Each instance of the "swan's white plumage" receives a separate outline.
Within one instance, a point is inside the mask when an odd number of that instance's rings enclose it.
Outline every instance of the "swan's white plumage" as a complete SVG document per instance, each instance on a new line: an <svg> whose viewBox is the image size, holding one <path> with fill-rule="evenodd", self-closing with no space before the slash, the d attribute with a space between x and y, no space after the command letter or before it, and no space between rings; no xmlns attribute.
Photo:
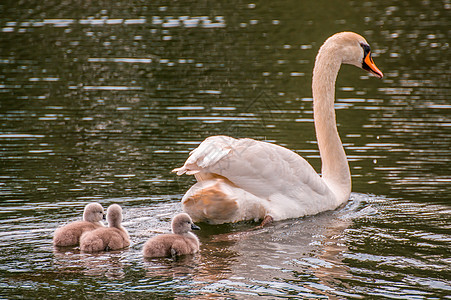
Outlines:
<svg viewBox="0 0 451 300"><path fill-rule="evenodd" d="M212 136L203 141L190 155L183 167L174 170L179 175L186 173L194 173L198 182L192 186L182 199L182 203L200 191L215 185L220 190L238 202L239 207L231 219L231 222L248 219L260 219L267 215L271 215L274 220L279 220L317 213L338 204L330 190L311 166L299 155L281 146L265 142L248 139L237 139L226 136ZM216 220L200 218L193 212L188 210L189 215L194 215L194 221L207 221L213 223L223 223L222 220ZM319 201L326 197L329 201Z"/></svg>
<svg viewBox="0 0 451 300"><path fill-rule="evenodd" d="M174 169L177 173L177 175L181 175L185 173L189 175L197 174L202 168L206 168L219 162L221 159L229 154L233 146L232 143L231 138L224 136L224 139L216 140L211 137L207 139L191 152L189 157L182 168Z"/></svg>
<svg viewBox="0 0 451 300"><path fill-rule="evenodd" d="M307 161L297 154L281 146L251 139L237 139L226 136L215 136L209 137L193 150L183 166L173 170L179 175L186 174L195 176L198 182L187 191L182 200L183 209L196 221L204 221L216 224L263 218L269 216L276 220L299 217L337 208L341 204L348 200L351 189L351 179L347 159L336 126L334 107L334 99L335 81L341 64L345 63L363 67L363 60L370 54L363 51L367 43L364 38L357 34L348 31L331 36L322 46L316 58L312 85L314 100L314 112L315 126L322 163L322 177L320 177ZM382 74L373 63L371 59L367 59L371 72L382 78Z"/></svg>

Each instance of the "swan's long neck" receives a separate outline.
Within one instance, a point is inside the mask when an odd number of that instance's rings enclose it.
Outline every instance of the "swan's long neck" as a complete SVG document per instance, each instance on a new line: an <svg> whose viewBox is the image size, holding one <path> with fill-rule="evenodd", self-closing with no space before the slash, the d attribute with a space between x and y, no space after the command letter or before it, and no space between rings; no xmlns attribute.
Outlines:
<svg viewBox="0 0 451 300"><path fill-rule="evenodd" d="M327 184L336 196L338 202L341 203L349 199L351 188L351 177L348 163L344 149L337 130L334 106L335 94L335 83L341 64L341 59L335 52L332 46L324 44L317 55L313 75L312 86L315 129L322 163L322 177Z"/></svg>
<svg viewBox="0 0 451 300"><path fill-rule="evenodd" d="M122 219L121 217L116 215L114 218L108 218L108 226L120 229L122 228Z"/></svg>

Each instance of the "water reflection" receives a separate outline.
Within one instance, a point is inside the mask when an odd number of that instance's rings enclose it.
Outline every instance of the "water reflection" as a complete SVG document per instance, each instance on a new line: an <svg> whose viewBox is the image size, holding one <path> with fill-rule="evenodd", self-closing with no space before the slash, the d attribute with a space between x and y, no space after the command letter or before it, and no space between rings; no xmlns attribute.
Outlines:
<svg viewBox="0 0 451 300"><path fill-rule="evenodd" d="M53 254L54 258L53 262L56 272L81 274L91 276L99 276L114 280L115 279L121 279L125 277L123 260L127 258L127 250L119 251L113 251L106 254L102 253L86 254L80 253L79 249L63 249L54 249Z"/></svg>
<svg viewBox="0 0 451 300"><path fill-rule="evenodd" d="M369 207L361 208L358 199L336 213L327 212L312 219L291 220L277 223L269 228L254 230L250 229L256 224L242 223L231 226L227 225L217 226L201 224L203 230L201 237L202 245L199 254L174 261L170 259L156 259L148 260L145 266L148 271L148 276L158 276L181 277L189 275L196 283L196 291L213 295L220 295L222 290L227 289L231 294L260 295L273 296L282 295L291 290L299 295L311 297L320 294L327 295L335 290L334 286L344 278L349 277L348 269L341 261L342 254L346 249L344 237L344 231L352 222L352 218L375 212ZM212 235L209 231L219 229L226 232ZM285 283L278 284L274 282L274 278Z"/></svg>
<svg viewBox="0 0 451 300"><path fill-rule="evenodd" d="M178 258L144 259L141 254L141 249L146 239L154 234L168 231L171 215L179 209L179 203L161 206L156 209L132 208L124 209L124 225L129 231L134 243L129 250L92 254L83 254L76 248L61 248L53 250L52 264L56 272L67 275L81 273L85 275L119 280L125 278L128 269L132 265L142 265L145 271L145 277L154 284L156 280L165 285L168 278L176 282L188 280L194 284L196 292L201 293L205 292L220 295L221 286L229 289L231 293L240 292L257 295L276 295L291 287L299 280L315 279L316 283L303 287L304 295L328 292L333 282L347 276L347 267L341 263L341 253L347 249L344 244L344 231L351 223L352 218L370 213L372 208L368 207L362 210L358 200L335 212L328 212L312 218L279 222L269 228L248 231L256 225L252 223L243 223L232 225L213 226L201 223L203 230L200 236L202 244L200 252L195 255ZM285 283L280 286L280 292L273 285L274 278L284 279ZM309 274L298 279L299 274ZM223 233L211 234L218 231Z"/></svg>
<svg viewBox="0 0 451 300"><path fill-rule="evenodd" d="M305 218L277 222L265 229L251 230L256 224L248 222L215 226L200 223L202 230L198 233L202 244L198 254L177 259L167 258L146 260L141 253L143 244L151 236L169 231L171 217L181 209L178 201L156 203L152 206L124 206L124 226L128 229L133 242L128 250L94 254L81 254L77 248L52 249L52 233L60 225L64 211L56 212L53 219L36 226L36 222L43 217L20 218L12 231L7 223L1 223L4 254L1 265L11 288L18 287L26 281L38 286L42 280L52 285L77 286L81 281L88 290L97 289L101 294L111 289L122 293L128 291L154 291L162 295L168 293L189 296L230 296L237 295L277 297L288 293L300 297L357 297L364 294L390 296L394 286L405 288L396 292L407 296L419 292L428 295L449 291L449 284L440 278L450 270L445 256L436 256L447 248L451 238L442 225L450 209L439 205L418 205L393 199L386 199L352 193L353 200L339 210ZM101 204L148 201L152 199L115 198ZM29 254L33 252L33 261L28 260ZM100 282L106 285L101 287L93 282ZM426 278L416 272L420 269ZM429 225L418 227L417 223ZM44 278L38 281L36 276ZM368 278L374 278L369 284Z"/></svg>

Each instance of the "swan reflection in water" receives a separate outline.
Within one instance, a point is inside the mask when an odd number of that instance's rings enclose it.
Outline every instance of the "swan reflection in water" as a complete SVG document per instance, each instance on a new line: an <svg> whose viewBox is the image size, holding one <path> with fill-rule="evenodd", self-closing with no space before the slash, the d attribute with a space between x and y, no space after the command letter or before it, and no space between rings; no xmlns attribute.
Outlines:
<svg viewBox="0 0 451 300"><path fill-rule="evenodd" d="M54 256L53 263L55 268L64 273L80 273L87 276L104 276L110 279L121 279L125 277L124 262L128 249L108 252L88 253L83 253L77 248L70 249L54 248Z"/></svg>
<svg viewBox="0 0 451 300"><path fill-rule="evenodd" d="M345 232L352 224L352 219L372 212L372 207L362 207L362 196L353 193L352 200L339 210L326 212L314 216L277 222L265 228L253 230L255 223L241 223L215 226L204 224L199 224L202 229L199 233L201 248L198 254L174 260L170 258L145 260L146 276L151 278L166 277L172 278L188 277L196 283L191 289L205 295L223 295L224 289L252 295L266 295L277 294L277 288L281 280L285 282L281 290L291 289L300 293L337 296L331 292L338 283L345 285L342 280L350 277L347 266L342 263L342 254L347 251ZM208 233L214 231L223 233L213 234Z"/></svg>
<svg viewBox="0 0 451 300"><path fill-rule="evenodd" d="M308 217L280 221L261 229L254 230L256 223L249 222L221 225L210 225L198 223L202 230L196 232L201 242L200 253L180 257L176 259L166 258L144 259L141 252L145 241L153 235L169 232L171 217L181 211L179 202L170 205L147 207L131 207L126 210L127 227L134 245L125 250L87 254L82 253L76 248L54 249L53 264L60 274L78 273L88 276L109 278L119 280L127 278L130 271L144 285L160 290L179 285L184 287L189 286L189 292L206 298L216 296L224 296L224 290L252 295L274 295L291 289L295 293L328 295L338 281L343 285L343 279L349 278L348 269L341 261L343 253L347 251L345 240L345 233L355 218L372 212L365 195L352 194L351 201L339 209Z"/></svg>

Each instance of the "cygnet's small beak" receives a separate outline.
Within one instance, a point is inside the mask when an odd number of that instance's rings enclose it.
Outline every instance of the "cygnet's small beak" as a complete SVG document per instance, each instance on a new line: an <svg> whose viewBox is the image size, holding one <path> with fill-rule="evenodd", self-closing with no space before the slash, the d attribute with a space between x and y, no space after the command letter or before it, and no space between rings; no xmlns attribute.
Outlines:
<svg viewBox="0 0 451 300"><path fill-rule="evenodd" d="M193 223L191 225L191 229L194 230L200 230L200 227L196 225Z"/></svg>
<svg viewBox="0 0 451 300"><path fill-rule="evenodd" d="M106 214L104 212L102 219L103 217L103 220L106 220Z"/></svg>
<svg viewBox="0 0 451 300"><path fill-rule="evenodd" d="M363 61L362 66L363 69L368 71L375 75L379 78L383 78L383 74L378 68L375 64L371 56L371 52L369 51Z"/></svg>

